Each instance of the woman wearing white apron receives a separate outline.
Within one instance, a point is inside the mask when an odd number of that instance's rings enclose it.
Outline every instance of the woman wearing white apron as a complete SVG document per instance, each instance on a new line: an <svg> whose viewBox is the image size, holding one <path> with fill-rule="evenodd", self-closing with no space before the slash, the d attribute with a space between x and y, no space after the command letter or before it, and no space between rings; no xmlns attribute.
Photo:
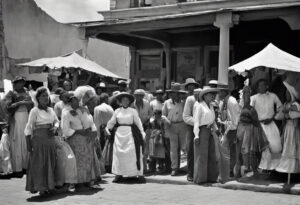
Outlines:
<svg viewBox="0 0 300 205"><path fill-rule="evenodd" d="M116 175L114 182L120 182L123 176L132 177L138 177L141 182L145 182L143 175L143 159L142 146L145 135L142 123L140 119L137 111L133 108L128 106L134 101L134 97L126 92L123 92L119 94L118 93L117 98L121 103L122 107L117 109L114 113L110 121L107 123L106 132L109 135L111 135L111 131L116 125L115 137L114 135L113 154L112 169L112 173ZM136 135L137 131L134 127L135 125L140 133Z"/></svg>
<svg viewBox="0 0 300 205"><path fill-rule="evenodd" d="M24 88L25 83L25 79L21 77L16 77L13 82L14 90L9 92L6 96L5 100L7 104L7 109L10 115L9 123L10 125L10 130L9 134L10 138L10 143L11 159L13 172L17 174L16 176L22 176L22 171L26 170L27 168L28 155L25 135L24 133L25 127L27 123L29 115L29 112L33 106L32 100L28 92Z"/></svg>
<svg viewBox="0 0 300 205"><path fill-rule="evenodd" d="M281 154L282 148L281 140L279 130L274 121L275 116L281 108L282 104L278 97L273 93L267 91L268 87L267 86L267 80L262 79L257 82L258 90L258 94L252 96L251 101L251 105L257 110L259 120L268 140L269 144L269 149L263 151L259 168L265 170L274 170L278 165L280 161ZM273 108L276 107L276 110Z"/></svg>

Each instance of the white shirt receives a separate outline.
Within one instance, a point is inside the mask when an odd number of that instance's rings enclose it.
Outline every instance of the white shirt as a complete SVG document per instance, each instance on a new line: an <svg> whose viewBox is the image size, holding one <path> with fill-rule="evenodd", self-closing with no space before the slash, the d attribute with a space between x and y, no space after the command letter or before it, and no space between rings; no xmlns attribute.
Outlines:
<svg viewBox="0 0 300 205"><path fill-rule="evenodd" d="M64 104L64 102L60 100L60 101L55 104L54 109L55 114L56 112L57 117L61 118L62 112L64 108L69 107L69 105Z"/></svg>
<svg viewBox="0 0 300 205"><path fill-rule="evenodd" d="M24 133L27 137L27 135L32 135L33 131L34 130L36 125L42 125L51 124L56 127L58 128L59 126L59 122L55 113L53 109L49 107L47 112L44 110L37 108L39 107L35 107L30 111L28 121L25 128Z"/></svg>
<svg viewBox="0 0 300 205"><path fill-rule="evenodd" d="M269 92L265 92L267 93L261 94L259 93L251 97L251 104L256 110L257 111L259 120L263 120L272 118L274 115L275 114L274 105L276 105L276 108L277 112L279 111L282 105L281 101L279 99L276 94Z"/></svg>
<svg viewBox="0 0 300 205"><path fill-rule="evenodd" d="M164 104L162 111L162 115L166 116L168 120L172 123L184 122L182 117L184 105L183 102L178 102L180 103L173 102L173 100L171 99L169 99L165 101Z"/></svg>
<svg viewBox="0 0 300 205"><path fill-rule="evenodd" d="M113 108L109 105L105 104L107 103L103 103L100 105L95 107L94 110L94 119L95 125L97 129L97 133L98 137L102 137L100 135L100 127L103 125L107 125L107 123L111 118L112 117L114 112Z"/></svg>
<svg viewBox="0 0 300 205"><path fill-rule="evenodd" d="M71 137L75 132L77 130L86 129L91 128L92 131L97 131L96 128L95 124L94 124L92 115L87 113L87 111L82 111L81 109L77 109L76 111L77 115L75 116L73 116L69 111L73 109L64 109L64 111L62 113L61 128L62 126L63 135L67 137Z"/></svg>
<svg viewBox="0 0 300 205"><path fill-rule="evenodd" d="M215 121L215 114L214 109L212 105L208 106L205 101L201 101L195 108L194 117L194 132L195 136L199 136L199 127L205 125L212 125Z"/></svg>
<svg viewBox="0 0 300 205"><path fill-rule="evenodd" d="M196 101L194 95L190 96L188 96L185 103L183 113L183 121L187 124L191 126L195 125L194 124L193 115L193 110L195 102Z"/></svg>
<svg viewBox="0 0 300 205"><path fill-rule="evenodd" d="M238 125L241 109L240 105L239 104L235 98L231 96L229 96L227 102L227 119L228 123L226 124L230 125L226 128L229 130L236 130ZM224 106L224 100L223 102L221 107ZM223 108L219 109L222 110L222 109Z"/></svg>
<svg viewBox="0 0 300 205"><path fill-rule="evenodd" d="M134 102L134 106L136 109L143 124L149 120L152 115L152 113L149 102L147 100L143 99L143 105L142 107L138 107L136 104L136 102Z"/></svg>

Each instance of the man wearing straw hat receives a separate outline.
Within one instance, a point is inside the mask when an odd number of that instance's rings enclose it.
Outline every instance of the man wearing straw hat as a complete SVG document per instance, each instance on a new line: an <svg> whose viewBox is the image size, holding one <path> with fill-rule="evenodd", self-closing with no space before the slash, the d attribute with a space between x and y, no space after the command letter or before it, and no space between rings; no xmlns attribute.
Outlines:
<svg viewBox="0 0 300 205"><path fill-rule="evenodd" d="M241 110L238 102L237 101L234 97L230 95L230 91L227 85L218 85L219 91L220 108L220 115L221 121L224 125L225 127L224 134L226 137L228 145L230 156L230 173L233 177L233 169L236 162L236 140L237 128L239 120L240 112Z"/></svg>
<svg viewBox="0 0 300 205"><path fill-rule="evenodd" d="M169 139L170 143L170 149L171 165L172 171L171 176L176 176L180 167L180 150L185 149L186 139L185 139L187 128L184 122L182 117L184 105L180 98L180 91L181 85L178 83L173 83L170 90L166 90L169 94L170 99L166 100L163 107L162 112L163 116L165 116L169 122L170 126L166 130L165 137Z"/></svg>
<svg viewBox="0 0 300 205"><path fill-rule="evenodd" d="M186 141L187 145L186 147L187 149L187 180L189 181L193 181L194 157L193 141L194 139L193 128L194 124L193 117L193 108L196 101L196 99L194 95L194 92L195 88L199 87L199 84L192 78L188 78L187 80L186 78L185 89L187 90L189 95L186 100L183 112L183 120L187 125Z"/></svg>

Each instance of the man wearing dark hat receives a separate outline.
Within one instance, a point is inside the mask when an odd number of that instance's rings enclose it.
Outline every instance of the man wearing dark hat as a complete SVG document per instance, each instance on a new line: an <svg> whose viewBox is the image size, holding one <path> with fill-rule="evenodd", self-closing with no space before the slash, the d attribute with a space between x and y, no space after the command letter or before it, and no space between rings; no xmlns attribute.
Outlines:
<svg viewBox="0 0 300 205"><path fill-rule="evenodd" d="M172 171L171 176L176 176L180 167L180 150L184 150L186 142L186 132L187 128L184 122L182 117L184 105L180 98L180 91L181 85L178 83L173 83L171 86L171 90L168 90L169 95L170 99L166 100L163 107L162 112L163 116L168 120L170 125L166 130L165 136L169 139L170 143L170 147L171 165Z"/></svg>
<svg viewBox="0 0 300 205"><path fill-rule="evenodd" d="M187 145L187 172L188 172L187 176L187 180L189 181L193 181L193 177L194 165L193 167L194 161L194 151L193 146L194 137L193 128L194 124L193 115L193 111L194 105L196 101L194 94L194 89L200 85L192 78L188 78L187 80L186 78L185 88L189 93L189 95L186 100L183 112L183 120L187 125L186 141Z"/></svg>
<svg viewBox="0 0 300 205"><path fill-rule="evenodd" d="M118 87L120 92L126 92L127 90L127 84L125 80L119 80L118 83Z"/></svg>
<svg viewBox="0 0 300 205"><path fill-rule="evenodd" d="M241 109L240 108L239 104L236 99L232 96L230 95L230 91L227 85L220 85L218 86L219 92L220 106L220 116L221 120L225 125L225 129L224 134L226 137L228 143L230 154L230 172L232 176L233 174L233 169L236 162L236 140L237 128Z"/></svg>

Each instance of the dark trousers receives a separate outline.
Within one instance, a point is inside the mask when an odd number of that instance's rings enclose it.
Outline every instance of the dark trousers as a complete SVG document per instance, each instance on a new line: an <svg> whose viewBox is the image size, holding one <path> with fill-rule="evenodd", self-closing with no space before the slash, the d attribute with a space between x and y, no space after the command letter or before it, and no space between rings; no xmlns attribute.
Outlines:
<svg viewBox="0 0 300 205"><path fill-rule="evenodd" d="M228 143L230 155L230 172L233 173L233 169L236 163L236 150L237 134L237 130L230 130L227 134Z"/></svg>
<svg viewBox="0 0 300 205"><path fill-rule="evenodd" d="M193 177L194 169L194 136L195 138L193 131L193 126L188 126L186 138L187 142L186 140L187 146L186 145L187 153L187 176L189 177Z"/></svg>
<svg viewBox="0 0 300 205"><path fill-rule="evenodd" d="M150 157L149 168L151 171L155 171L158 163L159 168L161 169L163 168L164 160L165 159L159 158Z"/></svg>
<svg viewBox="0 0 300 205"><path fill-rule="evenodd" d="M164 138L165 152L165 167L167 171L170 171L171 169L171 164L170 149L170 140L168 138Z"/></svg>

